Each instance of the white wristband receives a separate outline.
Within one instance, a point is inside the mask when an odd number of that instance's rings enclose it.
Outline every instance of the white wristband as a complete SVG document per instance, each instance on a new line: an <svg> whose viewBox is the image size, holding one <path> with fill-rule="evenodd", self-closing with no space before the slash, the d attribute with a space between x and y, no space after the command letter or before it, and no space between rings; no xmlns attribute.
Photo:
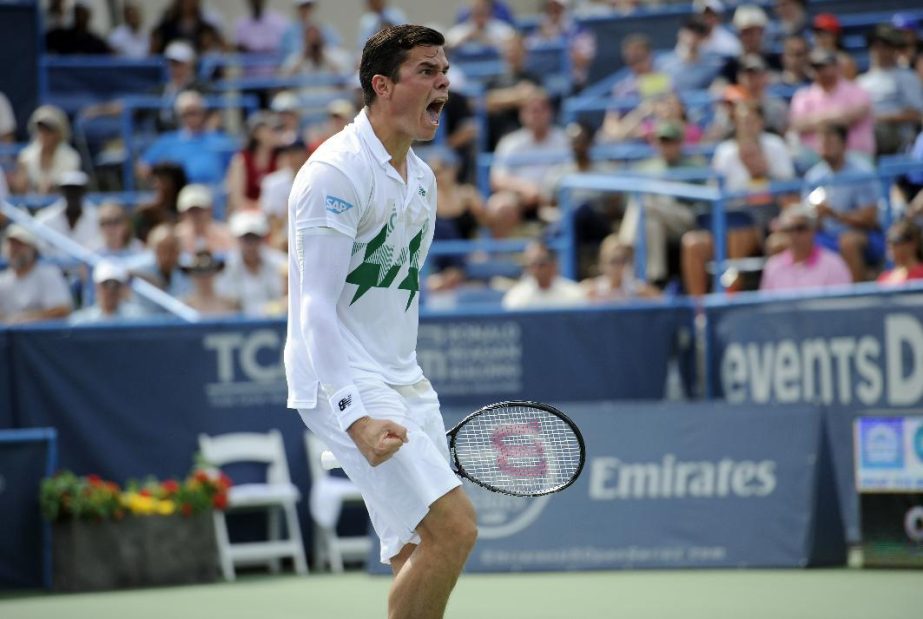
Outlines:
<svg viewBox="0 0 923 619"><path fill-rule="evenodd" d="M334 393L328 400L331 408L337 417L339 425L344 432L357 420L367 415L366 411L358 390L354 385L347 385Z"/></svg>

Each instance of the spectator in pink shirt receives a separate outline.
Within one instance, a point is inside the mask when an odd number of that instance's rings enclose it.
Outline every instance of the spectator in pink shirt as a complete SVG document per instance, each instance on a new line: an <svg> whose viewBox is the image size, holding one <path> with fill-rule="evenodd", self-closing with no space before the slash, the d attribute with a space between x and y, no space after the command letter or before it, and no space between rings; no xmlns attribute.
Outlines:
<svg viewBox="0 0 923 619"><path fill-rule="evenodd" d="M241 52L258 53L273 53L280 49L282 38L289 25L288 19L277 12L265 9L266 0L246 0L249 7L249 15L242 17L236 22L235 33L236 45Z"/></svg>
<svg viewBox="0 0 923 619"><path fill-rule="evenodd" d="M818 48L811 52L810 61L815 73L814 83L797 91L793 97L790 109L790 128L799 135L802 144L816 153L819 149L819 128L828 124L840 124L849 127L847 149L873 157L875 153L874 125L870 95L861 87L841 77L835 53Z"/></svg>
<svg viewBox="0 0 923 619"><path fill-rule="evenodd" d="M760 289L767 291L819 288L852 283L852 276L845 262L839 255L816 244L814 240L815 222L811 212L803 207L794 206L784 210L779 220L780 231L788 237L788 249L776 254L769 258L764 268Z"/></svg>

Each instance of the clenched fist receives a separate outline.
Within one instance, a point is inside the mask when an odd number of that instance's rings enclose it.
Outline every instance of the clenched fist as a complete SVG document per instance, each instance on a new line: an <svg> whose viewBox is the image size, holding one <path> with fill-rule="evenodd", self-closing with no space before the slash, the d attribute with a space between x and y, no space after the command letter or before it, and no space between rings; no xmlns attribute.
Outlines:
<svg viewBox="0 0 923 619"><path fill-rule="evenodd" d="M348 428L347 432L369 463L374 467L386 461L394 455L402 445L408 441L406 428L392 421L383 419L375 419L367 416L359 419Z"/></svg>

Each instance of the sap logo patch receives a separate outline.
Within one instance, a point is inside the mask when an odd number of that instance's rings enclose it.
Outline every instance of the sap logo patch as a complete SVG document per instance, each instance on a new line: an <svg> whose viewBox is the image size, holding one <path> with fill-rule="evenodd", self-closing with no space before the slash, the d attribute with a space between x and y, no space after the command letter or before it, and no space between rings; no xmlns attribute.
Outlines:
<svg viewBox="0 0 923 619"><path fill-rule="evenodd" d="M325 209L330 212L339 215L352 208L354 205L340 198L327 195L325 198Z"/></svg>

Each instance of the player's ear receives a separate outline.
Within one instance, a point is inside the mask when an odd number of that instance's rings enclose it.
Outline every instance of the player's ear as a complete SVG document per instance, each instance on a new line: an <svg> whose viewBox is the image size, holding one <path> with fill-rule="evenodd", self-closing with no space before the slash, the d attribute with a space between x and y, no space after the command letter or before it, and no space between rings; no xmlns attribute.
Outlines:
<svg viewBox="0 0 923 619"><path fill-rule="evenodd" d="M377 74L373 76L371 83L373 89L375 92L377 97L385 99L389 99L393 86L393 82L386 75Z"/></svg>

